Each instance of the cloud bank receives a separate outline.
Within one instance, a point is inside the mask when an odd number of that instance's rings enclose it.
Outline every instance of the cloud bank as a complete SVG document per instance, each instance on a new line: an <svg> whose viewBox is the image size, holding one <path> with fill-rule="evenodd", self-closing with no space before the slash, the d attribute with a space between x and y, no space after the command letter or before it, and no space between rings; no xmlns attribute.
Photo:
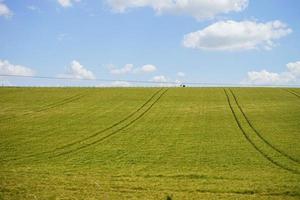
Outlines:
<svg viewBox="0 0 300 200"><path fill-rule="evenodd" d="M228 21L223 21L217 22L201 30L184 35L183 46L187 48L200 49L204 50L227 51L249 50L256 49L263 49L270 50L276 45L275 41L291 33L293 31L285 25L285 24L278 20L265 23L260 23L253 21L243 21L239 22L230 20Z"/></svg>
<svg viewBox="0 0 300 200"><path fill-rule="evenodd" d="M246 80L242 82L247 84L268 85L274 85L287 84L291 84L296 83L300 81L300 61L296 61L298 62L292 62L287 64L286 66L287 70L283 72L280 73L270 72L266 70L248 72Z"/></svg>
<svg viewBox="0 0 300 200"><path fill-rule="evenodd" d="M137 8L145 7L149 7L153 9L157 14L164 14L185 15L194 17L198 20L211 19L215 17L220 14L225 14L231 12L238 12L244 10L248 5L248 0L107 0L107 4L111 7L114 12L123 13L130 9Z"/></svg>

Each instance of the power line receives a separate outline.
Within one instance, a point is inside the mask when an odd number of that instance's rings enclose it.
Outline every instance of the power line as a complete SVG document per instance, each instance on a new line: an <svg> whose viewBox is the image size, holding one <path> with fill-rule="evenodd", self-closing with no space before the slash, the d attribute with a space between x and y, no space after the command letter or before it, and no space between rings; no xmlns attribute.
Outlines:
<svg viewBox="0 0 300 200"><path fill-rule="evenodd" d="M199 82L190 82L180 81L182 82L168 81L165 82L161 81L156 81L136 80L116 79L101 79L97 78L93 79L83 78L61 77L41 76L21 75L0 74L0 76L5 77L11 77L28 78L39 79L60 80L67 80L86 81L90 81L111 82L122 82L133 83L154 84L160 84L185 85L196 85L217 86L242 86L247 87L245 86L254 87L300 87L300 85L296 84L292 85L270 85L264 84L266 85L260 84L245 84L239 83L241 84L233 83L219 83Z"/></svg>
<svg viewBox="0 0 300 200"><path fill-rule="evenodd" d="M60 80L69 80L86 81L94 81L109 82L113 82L118 81L134 83L158 83L175 84L179 84L176 82L165 82L149 81L131 80L113 79L104 79L94 78L96 79L81 78L63 77L59 77L41 76L33 76L15 75L8 75L0 74L0 76L11 77L17 77L28 78L43 79Z"/></svg>

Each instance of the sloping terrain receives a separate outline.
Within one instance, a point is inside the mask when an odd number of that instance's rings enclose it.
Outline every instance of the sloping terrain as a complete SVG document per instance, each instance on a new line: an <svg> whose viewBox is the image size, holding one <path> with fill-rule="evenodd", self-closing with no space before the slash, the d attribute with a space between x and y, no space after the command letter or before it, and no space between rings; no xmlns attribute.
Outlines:
<svg viewBox="0 0 300 200"><path fill-rule="evenodd" d="M274 88L62 88L0 88L0 199L164 199L168 196L174 199L300 199L300 89Z"/></svg>

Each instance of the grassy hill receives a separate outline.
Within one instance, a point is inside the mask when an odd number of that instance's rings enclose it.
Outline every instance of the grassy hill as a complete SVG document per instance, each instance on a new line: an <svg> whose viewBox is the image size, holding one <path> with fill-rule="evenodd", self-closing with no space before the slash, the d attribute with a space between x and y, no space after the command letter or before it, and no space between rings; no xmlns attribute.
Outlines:
<svg viewBox="0 0 300 200"><path fill-rule="evenodd" d="M260 88L97 88L0 88L0 199L165 199L169 196L172 200L191 199L300 199L300 89Z"/></svg>

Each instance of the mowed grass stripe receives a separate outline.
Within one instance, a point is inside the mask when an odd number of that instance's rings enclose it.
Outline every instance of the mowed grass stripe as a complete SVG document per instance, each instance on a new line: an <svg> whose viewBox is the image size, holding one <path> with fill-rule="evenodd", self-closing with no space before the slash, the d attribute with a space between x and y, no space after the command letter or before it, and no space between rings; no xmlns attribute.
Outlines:
<svg viewBox="0 0 300 200"><path fill-rule="evenodd" d="M252 123L248 117L245 113L238 101L237 97L236 96L232 90L233 89L229 89L238 108L242 114L248 124L251 128L262 141L274 150L283 156L298 164L300 164L300 161L287 154L281 150L276 147L265 139L259 131L254 127Z"/></svg>
<svg viewBox="0 0 300 200"><path fill-rule="evenodd" d="M32 158L43 155L48 154L54 153L61 150L65 150L65 149L76 145L96 137L101 134L106 132L123 123L128 120L137 113L141 110L163 90L162 88L152 94L150 98L145 102L136 110L121 120L115 123L108 127L96 132L93 134L89 136L82 139L77 140L71 143L56 148L52 150L40 152L35 154L32 154L25 156L17 158L13 158L4 160L1 161L7 161L20 160L28 158Z"/></svg>
<svg viewBox="0 0 300 200"><path fill-rule="evenodd" d="M109 134L94 141L95 142L88 143L72 150L71 150L54 155L47 157L49 158L53 158L58 157L72 153L74 153L92 146L101 142L115 135L121 131L125 129L133 124L138 120L144 116L161 98L168 90L169 89L165 89L164 91L159 94L158 98L152 102L148 108L131 121L125 125L121 127ZM158 93L157 93L152 97L155 97ZM151 101L147 101L148 103Z"/></svg>
<svg viewBox="0 0 300 200"><path fill-rule="evenodd" d="M225 93L228 104L235 120L238 126L245 138L257 151L259 153L266 159L272 163L276 166L282 169L286 170L295 174L296 174L300 175L300 173L299 171L286 166L276 161L271 157L263 151L256 145L254 141L251 140L251 139L246 132L243 127L239 119L238 118L236 113L233 108L232 104L230 100L230 98L226 90L227 89L224 89L224 93Z"/></svg>

